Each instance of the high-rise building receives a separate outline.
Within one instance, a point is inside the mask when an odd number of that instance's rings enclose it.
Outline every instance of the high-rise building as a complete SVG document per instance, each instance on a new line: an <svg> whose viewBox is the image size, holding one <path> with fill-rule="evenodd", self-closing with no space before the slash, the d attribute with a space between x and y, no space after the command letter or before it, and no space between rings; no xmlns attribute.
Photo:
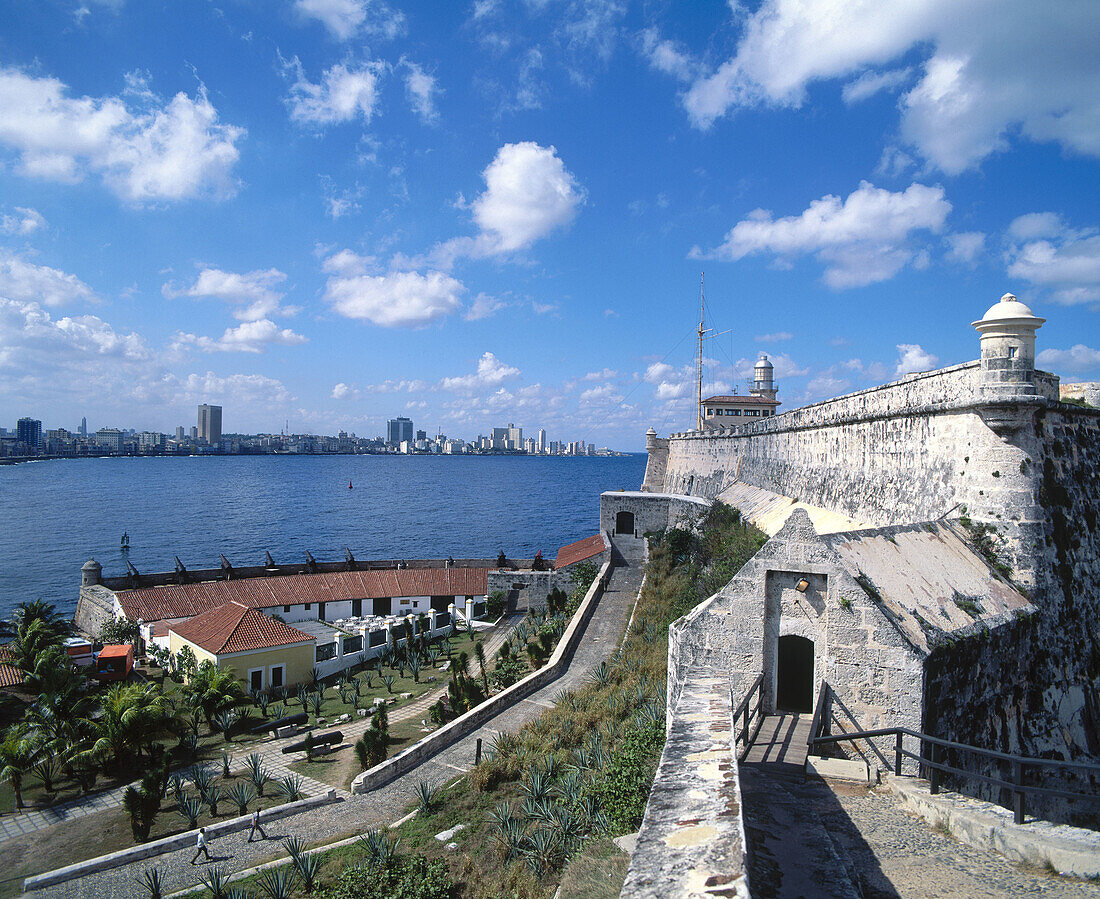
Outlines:
<svg viewBox="0 0 1100 899"><path fill-rule="evenodd" d="M117 453L121 453L123 450L124 439L122 430L111 428L101 428L96 433L96 445L110 452Z"/></svg>
<svg viewBox="0 0 1100 899"><path fill-rule="evenodd" d="M183 426L177 426L175 433L175 437L177 441L182 442L185 440L185 430Z"/></svg>
<svg viewBox="0 0 1100 899"><path fill-rule="evenodd" d="M42 440L42 422L28 417L18 419L17 424L16 435L17 443L25 444L28 449L33 450L37 450L41 446Z"/></svg>
<svg viewBox="0 0 1100 899"><path fill-rule="evenodd" d="M413 424L411 419L404 417L387 420L387 436L386 443L392 446L399 446L404 441L412 443L414 439Z"/></svg>
<svg viewBox="0 0 1100 899"><path fill-rule="evenodd" d="M541 454L547 451L547 446L546 433L545 429L538 429L537 452Z"/></svg>
<svg viewBox="0 0 1100 899"><path fill-rule="evenodd" d="M82 417L80 427L78 432L81 437L87 437L87 422L86 417Z"/></svg>
<svg viewBox="0 0 1100 899"><path fill-rule="evenodd" d="M198 409L198 436L200 440L204 440L210 445L215 446L220 444L222 432L222 407L217 405L199 404Z"/></svg>
<svg viewBox="0 0 1100 899"><path fill-rule="evenodd" d="M507 448L511 450L521 450L523 447L523 440L522 427L517 428L513 423L509 423L507 433Z"/></svg>

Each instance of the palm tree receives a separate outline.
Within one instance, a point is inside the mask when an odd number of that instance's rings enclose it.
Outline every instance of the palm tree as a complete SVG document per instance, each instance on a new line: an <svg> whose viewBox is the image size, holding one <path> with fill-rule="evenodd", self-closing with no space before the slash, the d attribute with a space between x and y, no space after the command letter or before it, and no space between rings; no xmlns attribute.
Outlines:
<svg viewBox="0 0 1100 899"><path fill-rule="evenodd" d="M96 738L92 746L79 754L79 758L111 758L117 768L121 769L132 750L139 750L143 742L151 742L170 714L169 702L154 684L116 684L103 696L100 717L93 719L83 719Z"/></svg>
<svg viewBox="0 0 1100 899"><path fill-rule="evenodd" d="M217 668L208 659L200 665L187 685L183 688L195 707L201 711L208 725L212 725L214 716L235 706L244 696L244 691L231 670Z"/></svg>
<svg viewBox="0 0 1100 899"><path fill-rule="evenodd" d="M0 781L11 783L15 797L17 810L25 808L21 791L23 778L34 765L35 751L33 744L28 740L22 728L17 726L9 729L4 739L0 744Z"/></svg>

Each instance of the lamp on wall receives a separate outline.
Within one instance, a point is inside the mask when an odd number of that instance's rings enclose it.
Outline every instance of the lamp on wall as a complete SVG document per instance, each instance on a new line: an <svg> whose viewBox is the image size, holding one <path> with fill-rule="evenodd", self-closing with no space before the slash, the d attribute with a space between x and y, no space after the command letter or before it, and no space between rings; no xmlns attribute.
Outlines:
<svg viewBox="0 0 1100 899"><path fill-rule="evenodd" d="M796 590L801 593L805 593L809 586L809 581L805 578L801 578L796 585Z"/></svg>

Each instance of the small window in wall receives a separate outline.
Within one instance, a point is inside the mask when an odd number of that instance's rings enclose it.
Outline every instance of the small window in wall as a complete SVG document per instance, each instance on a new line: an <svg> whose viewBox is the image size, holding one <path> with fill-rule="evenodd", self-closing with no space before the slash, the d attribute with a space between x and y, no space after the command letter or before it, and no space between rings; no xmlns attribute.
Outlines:
<svg viewBox="0 0 1100 899"><path fill-rule="evenodd" d="M249 688L250 692L260 692L263 688L263 668L250 669L248 673L249 681Z"/></svg>
<svg viewBox="0 0 1100 899"><path fill-rule="evenodd" d="M270 683L271 687L276 689L285 685L285 665L277 665L270 668Z"/></svg>
<svg viewBox="0 0 1100 899"><path fill-rule="evenodd" d="M400 605L405 606L409 605L410 604L410 600L406 598L404 598L400 600Z"/></svg>
<svg viewBox="0 0 1100 899"><path fill-rule="evenodd" d="M1008 358L1015 358L1017 350L1017 347L1009 347Z"/></svg>
<svg viewBox="0 0 1100 899"><path fill-rule="evenodd" d="M708 408L707 410L707 414L709 415L713 415L715 413L714 412L713 408Z"/></svg>
<svg viewBox="0 0 1100 899"><path fill-rule="evenodd" d="M291 609L291 605L284 605L283 608L283 612L285 613L289 613Z"/></svg>
<svg viewBox="0 0 1100 899"><path fill-rule="evenodd" d="M311 610L311 603L305 603L304 606L305 611L307 611Z"/></svg>

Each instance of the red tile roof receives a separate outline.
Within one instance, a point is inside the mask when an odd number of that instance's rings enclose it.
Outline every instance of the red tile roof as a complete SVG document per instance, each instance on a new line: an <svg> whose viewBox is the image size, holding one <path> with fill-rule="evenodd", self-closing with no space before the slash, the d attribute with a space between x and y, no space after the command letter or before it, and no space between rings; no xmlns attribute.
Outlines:
<svg viewBox="0 0 1100 899"><path fill-rule="evenodd" d="M14 664L15 660L14 655L8 646L0 647L0 687L9 687L21 685L25 679L25 674L19 667Z"/></svg>
<svg viewBox="0 0 1100 899"><path fill-rule="evenodd" d="M777 400L772 400L765 397L750 395L715 395L707 398L703 400L703 405L711 403L750 405L760 405L777 406L782 403Z"/></svg>
<svg viewBox="0 0 1100 899"><path fill-rule="evenodd" d="M260 650L314 641L314 637L237 602L230 602L207 611L185 622L171 625L170 630L189 642L215 654Z"/></svg>
<svg viewBox="0 0 1100 899"><path fill-rule="evenodd" d="M555 563L555 568L559 569L567 566L593 557L603 552L605 548L603 536L597 534L565 546L559 549Z"/></svg>
<svg viewBox="0 0 1100 899"><path fill-rule="evenodd" d="M447 595L458 596L485 595L487 591L487 568L441 568L421 569L409 568L256 577L141 588L117 592L117 597L127 617L133 620L140 619L147 623L168 619L189 619L210 609L233 602L257 609L309 603L392 597Z"/></svg>

